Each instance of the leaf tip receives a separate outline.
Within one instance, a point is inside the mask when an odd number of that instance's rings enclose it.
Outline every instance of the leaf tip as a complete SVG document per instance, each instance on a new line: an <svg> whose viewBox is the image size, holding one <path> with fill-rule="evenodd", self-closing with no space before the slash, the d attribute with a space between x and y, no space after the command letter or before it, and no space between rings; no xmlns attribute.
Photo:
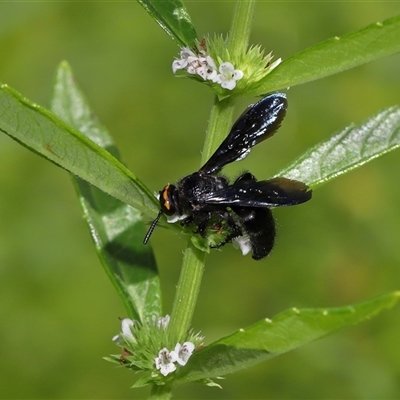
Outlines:
<svg viewBox="0 0 400 400"><path fill-rule="evenodd" d="M66 69L71 70L71 67L68 61L64 60L62 61L61 61L59 65L59 69Z"/></svg>

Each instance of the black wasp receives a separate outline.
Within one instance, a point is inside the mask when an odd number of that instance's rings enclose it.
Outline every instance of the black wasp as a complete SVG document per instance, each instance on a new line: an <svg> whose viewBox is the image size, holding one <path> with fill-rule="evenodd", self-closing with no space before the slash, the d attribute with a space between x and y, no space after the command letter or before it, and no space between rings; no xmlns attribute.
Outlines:
<svg viewBox="0 0 400 400"><path fill-rule="evenodd" d="M170 222L181 221L182 225L192 224L196 226L195 232L206 238L210 231L217 232L221 238L219 242L210 242L211 247L220 247L234 239L245 255L251 250L253 259L258 260L267 256L273 248L276 233L274 220L270 207L297 205L310 200L312 193L304 183L280 177L259 181L249 172L242 173L232 184L219 173L226 164L243 159L253 146L270 137L277 131L286 113L287 103L285 94L275 93L267 96L247 109L237 120L226 138L206 163L196 172L181 179L176 185L168 184L159 192L160 212L151 225L144 239L146 245L161 215L165 214Z"/></svg>

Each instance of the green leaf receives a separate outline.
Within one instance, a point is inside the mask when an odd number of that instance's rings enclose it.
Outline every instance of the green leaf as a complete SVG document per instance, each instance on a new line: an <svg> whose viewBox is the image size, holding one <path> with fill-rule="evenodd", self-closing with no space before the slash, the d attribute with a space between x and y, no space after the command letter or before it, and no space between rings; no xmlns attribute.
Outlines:
<svg viewBox="0 0 400 400"><path fill-rule="evenodd" d="M246 95L259 95L280 89L289 87L322 78L395 53L400 52L400 15L380 23L376 23L354 32L339 37L335 37L304 50L283 61L277 68L260 81L260 85Z"/></svg>
<svg viewBox="0 0 400 400"><path fill-rule="evenodd" d="M312 148L287 168L279 172L276 176L282 176L304 182L312 188L352 170L372 160L398 148L400 145L400 106L394 106L384 110L357 126L349 126L339 133L335 135L327 141L319 144Z"/></svg>
<svg viewBox="0 0 400 400"><path fill-rule="evenodd" d="M193 26L189 15L182 1L178 0L137 0L150 15L171 38L176 40L181 46L187 46L192 47L195 43L197 36L194 26Z"/></svg>
<svg viewBox="0 0 400 400"><path fill-rule="evenodd" d="M140 378L130 387L134 388L138 388L146 386L153 383L154 381L154 377L153 379L151 373L144 373L144 374L140 376Z"/></svg>
<svg viewBox="0 0 400 400"><path fill-rule="evenodd" d="M89 227L99 257L107 274L116 288L124 303L129 316L133 319L142 321L146 318L158 317L162 314L160 282L154 256L150 246L144 246L142 242L145 234L145 228L139 211L124 203L110 196L88 183L78 178L73 177L74 182L82 208L84 217ZM80 131L100 146L110 151L119 159L118 153L108 132L93 116L84 96L76 84L71 69L65 61L59 67L57 71L51 110L66 122Z"/></svg>
<svg viewBox="0 0 400 400"><path fill-rule="evenodd" d="M271 320L265 319L245 329L242 329L207 346L193 355L186 366L180 369L176 377L176 383L180 384L185 382L213 378L240 370L251 366L304 345L338 330L358 323L374 316L386 309L393 307L400 299L400 292L394 292L367 301L344 307L321 309L290 309L278 315Z"/></svg>
<svg viewBox="0 0 400 400"><path fill-rule="evenodd" d="M150 216L155 216L158 211L158 203L151 191L130 171L107 151L96 144L81 133L44 108L31 102L13 89L6 85L0 85L0 130L31 150L116 198Z"/></svg>

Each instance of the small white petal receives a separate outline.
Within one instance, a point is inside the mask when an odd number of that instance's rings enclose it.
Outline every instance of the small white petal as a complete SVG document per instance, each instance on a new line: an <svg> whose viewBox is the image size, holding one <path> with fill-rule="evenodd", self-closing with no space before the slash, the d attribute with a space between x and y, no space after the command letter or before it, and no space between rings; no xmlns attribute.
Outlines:
<svg viewBox="0 0 400 400"><path fill-rule="evenodd" d="M172 64L172 69L173 73L176 73L177 70L185 68L187 64L187 61L185 60L174 60Z"/></svg>
<svg viewBox="0 0 400 400"><path fill-rule="evenodd" d="M220 84L221 84L222 80L221 81L221 76L222 75L219 74L215 75L213 79L212 78L213 82Z"/></svg>
<svg viewBox="0 0 400 400"><path fill-rule="evenodd" d="M171 363L161 366L160 371L162 375L166 376L170 373L174 372L176 369L176 368L175 364Z"/></svg>
<svg viewBox="0 0 400 400"><path fill-rule="evenodd" d="M197 59L197 57L192 50L191 51L189 47L183 47L180 52L180 59L173 61L172 66L173 73L176 73L177 70L186 68L192 62Z"/></svg>
<svg viewBox="0 0 400 400"><path fill-rule="evenodd" d="M176 353L180 353L179 352L181 348L182 347L180 343L177 343L175 346L174 352L175 351Z"/></svg>
<svg viewBox="0 0 400 400"><path fill-rule="evenodd" d="M157 319L156 325L159 329L160 328L166 329L168 325L170 320L170 316L168 315L164 316L166 317L161 317Z"/></svg>
<svg viewBox="0 0 400 400"><path fill-rule="evenodd" d="M198 65L200 58L194 55L192 56L191 56L187 58L188 64L195 64L197 63Z"/></svg>
<svg viewBox="0 0 400 400"><path fill-rule="evenodd" d="M175 351L173 351L169 352L167 348L164 348L159 351L158 356L158 357L154 359L156 367L157 370L161 370L159 371L165 376L172 372L176 371L176 365L175 367L174 363L177 359L177 355Z"/></svg>
<svg viewBox="0 0 400 400"><path fill-rule="evenodd" d="M193 75L197 73L197 68L198 68L197 66L193 64L189 64L187 68L187 72L190 74L194 74Z"/></svg>
<svg viewBox="0 0 400 400"><path fill-rule="evenodd" d="M234 70L234 65L229 62L225 62L221 64L219 69L220 73L225 75L226 74L233 74Z"/></svg>
<svg viewBox="0 0 400 400"><path fill-rule="evenodd" d="M158 355L162 362L162 363L167 364L171 362L175 362L177 358L177 355L175 351L173 351L169 352L167 348L164 348L160 350Z"/></svg>
<svg viewBox="0 0 400 400"><path fill-rule="evenodd" d="M211 68L216 70L217 68L215 62L212 58L213 57L207 56L206 59L207 63Z"/></svg>
<svg viewBox="0 0 400 400"><path fill-rule="evenodd" d="M171 362L176 362L178 359L178 353L176 351L172 350L173 351L169 352L169 358Z"/></svg>
<svg viewBox="0 0 400 400"><path fill-rule="evenodd" d="M183 47L180 52L180 56L182 59L186 59L190 57L196 57L196 56L192 50L188 47Z"/></svg>
<svg viewBox="0 0 400 400"><path fill-rule="evenodd" d="M135 321L132 320L128 318L126 318L121 321L122 329L122 333L126 336L130 336L128 337L134 338L133 333L132 335L131 327L133 327L135 322Z"/></svg>
<svg viewBox="0 0 400 400"><path fill-rule="evenodd" d="M250 239L248 236L240 236L236 238L234 238L232 242L234 247L239 247L242 252L242 253L244 256L248 254L252 249L252 247Z"/></svg>
<svg viewBox="0 0 400 400"><path fill-rule="evenodd" d="M187 218L187 215L183 214L184 215L175 214L171 216L167 216L167 222L170 223L174 223L176 222L184 219Z"/></svg>
<svg viewBox="0 0 400 400"><path fill-rule="evenodd" d="M207 78L207 80L211 80L211 81L215 82L216 79L218 75L217 76L217 72L216 70L212 70L212 71L208 73Z"/></svg>
<svg viewBox="0 0 400 400"><path fill-rule="evenodd" d="M118 344L123 344L124 340L123 336L127 336L131 338L131 339L135 339L130 328L135 324L135 321L128 318L125 318L121 320L121 329L122 333L114 336L112 339L112 341Z"/></svg>
<svg viewBox="0 0 400 400"><path fill-rule="evenodd" d="M235 69L233 78L236 80L238 80L242 79L244 75L242 71L240 70L236 70Z"/></svg>
<svg viewBox="0 0 400 400"><path fill-rule="evenodd" d="M112 341L117 343L118 344L120 343L122 338L121 337L119 334L117 335L115 335L112 339Z"/></svg>
<svg viewBox="0 0 400 400"><path fill-rule="evenodd" d="M236 86L236 81L242 79L244 74L241 70L235 70L233 64L229 62L225 62L220 65L219 70L220 74L214 79L214 82L218 83L224 88L230 90L234 89Z"/></svg>
<svg viewBox="0 0 400 400"><path fill-rule="evenodd" d="M271 71L275 68L281 63L282 59L280 58L276 60L272 63L272 64L268 66L268 69Z"/></svg>
<svg viewBox="0 0 400 400"><path fill-rule="evenodd" d="M207 80L208 73L208 69L207 66L202 66L204 67L200 67L196 69L196 73L202 78L205 80Z"/></svg>
<svg viewBox="0 0 400 400"><path fill-rule="evenodd" d="M181 346L178 342L175 348L175 352L176 352L178 356L176 361L182 366L186 365L187 362L191 356L195 348L195 345L191 342L186 342Z"/></svg>
<svg viewBox="0 0 400 400"><path fill-rule="evenodd" d="M236 81L232 79L232 80L222 82L221 85L221 87L229 90L233 90L234 89L236 85Z"/></svg>

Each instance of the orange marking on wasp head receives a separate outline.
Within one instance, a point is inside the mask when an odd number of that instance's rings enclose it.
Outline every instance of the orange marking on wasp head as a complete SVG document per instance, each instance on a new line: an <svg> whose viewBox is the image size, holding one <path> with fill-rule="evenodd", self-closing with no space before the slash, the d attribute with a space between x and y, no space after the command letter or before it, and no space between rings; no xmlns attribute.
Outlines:
<svg viewBox="0 0 400 400"><path fill-rule="evenodd" d="M168 193L170 185L169 184L165 186L162 192L163 206L168 210L172 209L171 208L171 205L170 205Z"/></svg>

